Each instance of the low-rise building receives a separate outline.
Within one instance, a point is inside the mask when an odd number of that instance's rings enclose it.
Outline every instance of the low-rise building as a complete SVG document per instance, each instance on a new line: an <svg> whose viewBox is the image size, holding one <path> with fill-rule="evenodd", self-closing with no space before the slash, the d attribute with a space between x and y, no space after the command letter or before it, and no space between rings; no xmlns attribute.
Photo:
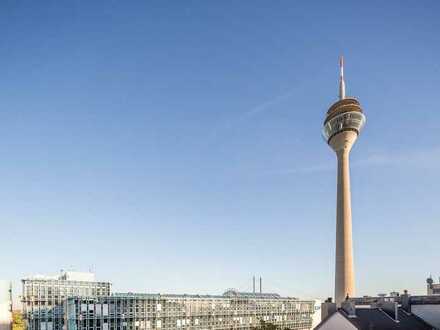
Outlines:
<svg viewBox="0 0 440 330"><path fill-rule="evenodd" d="M387 329L410 329L414 330L419 329L440 329L440 295L411 296L406 291L402 294L395 293L388 296L369 296L347 299L340 308L336 308L336 305L329 300L322 305L322 321L315 329L323 330L358 329L366 329L370 330L371 327L376 330ZM333 318L332 314L337 314Z"/></svg>
<svg viewBox="0 0 440 330"><path fill-rule="evenodd" d="M440 295L440 282L438 283L434 283L434 281L431 276L426 280L427 284L427 295Z"/></svg>
<svg viewBox="0 0 440 330"><path fill-rule="evenodd" d="M290 329L301 330L311 329L314 310L314 301L287 297L282 297L277 294L263 293L244 293L230 290L221 295L190 295L160 294L135 294L129 293L91 298L81 297L67 298L65 305L67 330L171 330L198 329L203 330L250 329L259 325L262 321L274 324L282 329L286 328Z"/></svg>
<svg viewBox="0 0 440 330"><path fill-rule="evenodd" d="M434 330L433 326L428 323L414 314L407 311L396 302L385 302L379 305L363 306L356 306L354 300L347 300L341 304L341 308L339 308L333 313L327 316L314 330L394 330Z"/></svg>

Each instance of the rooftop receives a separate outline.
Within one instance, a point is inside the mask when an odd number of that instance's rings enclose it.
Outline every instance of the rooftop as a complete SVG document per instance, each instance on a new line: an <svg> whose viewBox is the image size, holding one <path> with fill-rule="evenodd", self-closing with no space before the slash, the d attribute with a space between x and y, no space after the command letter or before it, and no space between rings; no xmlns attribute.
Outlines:
<svg viewBox="0 0 440 330"><path fill-rule="evenodd" d="M363 330L432 330L433 327L420 318L413 314L406 311L402 307L397 308L397 317L395 317L394 313L378 307L366 307L362 308L356 308L354 313L351 313L343 308L339 308L335 313L331 314L320 323L314 330L330 330L342 328L349 328L348 325L343 324L351 323L356 329Z"/></svg>
<svg viewBox="0 0 440 330"><path fill-rule="evenodd" d="M363 330L382 330L380 329L389 330L395 329L406 330L432 330L432 326L431 326L416 316L403 310L402 308L398 308L398 321L395 320L393 316L380 308L358 308L356 311L356 317L350 317L342 310L340 313L351 323L358 329Z"/></svg>
<svg viewBox="0 0 440 330"><path fill-rule="evenodd" d="M91 272L62 271L57 275L44 275L38 274L30 276L23 278L23 280L30 280L37 281L35 280L48 281L64 281L87 282L96 282L95 274Z"/></svg>
<svg viewBox="0 0 440 330"><path fill-rule="evenodd" d="M299 300L298 298L288 297L283 297L278 294L274 293L259 293L241 292L233 290L227 290L224 294L220 295L198 294L178 294L156 293L134 293L130 292L126 293L112 293L112 297L137 298L184 298L193 299L198 298L215 299L234 298L257 299L292 299Z"/></svg>
<svg viewBox="0 0 440 330"><path fill-rule="evenodd" d="M250 298L259 298L274 299L278 299L282 297L279 294L275 293L261 293L245 292L241 292L234 290L230 290L232 289L226 291L223 295L223 296L227 297L231 297Z"/></svg>

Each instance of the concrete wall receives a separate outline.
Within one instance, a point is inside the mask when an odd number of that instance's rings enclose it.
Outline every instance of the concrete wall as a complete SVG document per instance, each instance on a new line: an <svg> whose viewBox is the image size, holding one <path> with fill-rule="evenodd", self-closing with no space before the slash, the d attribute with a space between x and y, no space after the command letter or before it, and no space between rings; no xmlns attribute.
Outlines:
<svg viewBox="0 0 440 330"><path fill-rule="evenodd" d="M316 327L321 321L321 304L322 304L320 300L315 300L314 303L314 313L312 319L312 329Z"/></svg>
<svg viewBox="0 0 440 330"><path fill-rule="evenodd" d="M0 330L11 330L12 318L12 304L10 290L10 282L6 281L0 280Z"/></svg>
<svg viewBox="0 0 440 330"><path fill-rule="evenodd" d="M440 305L436 304L437 305L431 305L425 304L427 305L411 305L411 312L419 317L431 325L439 329L440 329Z"/></svg>
<svg viewBox="0 0 440 330"><path fill-rule="evenodd" d="M325 322L315 329L324 330L357 330L357 328L350 323L345 317L341 315L337 312L338 313L335 313Z"/></svg>
<svg viewBox="0 0 440 330"><path fill-rule="evenodd" d="M95 280L95 274L90 272L83 272L69 271L65 271L60 277L60 279L72 281L79 281L94 282Z"/></svg>

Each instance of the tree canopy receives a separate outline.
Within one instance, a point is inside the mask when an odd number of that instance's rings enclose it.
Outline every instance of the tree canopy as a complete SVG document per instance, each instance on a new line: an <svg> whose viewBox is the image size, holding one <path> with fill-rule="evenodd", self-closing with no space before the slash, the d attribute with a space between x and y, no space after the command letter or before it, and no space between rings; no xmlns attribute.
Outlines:
<svg viewBox="0 0 440 330"><path fill-rule="evenodd" d="M25 330L26 326L25 325L25 321L24 321L22 313L19 311L13 311L12 316L13 320L12 325L12 330Z"/></svg>

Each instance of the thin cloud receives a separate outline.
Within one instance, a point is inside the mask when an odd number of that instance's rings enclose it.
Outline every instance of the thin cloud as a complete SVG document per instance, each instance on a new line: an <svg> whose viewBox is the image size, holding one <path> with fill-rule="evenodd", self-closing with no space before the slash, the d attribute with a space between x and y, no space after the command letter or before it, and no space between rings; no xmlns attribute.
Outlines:
<svg viewBox="0 0 440 330"><path fill-rule="evenodd" d="M413 150L395 153L391 152L383 152L370 154L366 158L353 162L352 165L357 167L384 166L408 166L420 168L439 168L440 164L440 147L433 147L435 148L420 150Z"/></svg>
<svg viewBox="0 0 440 330"><path fill-rule="evenodd" d="M257 115L268 111L274 109L274 106L290 97L295 93L299 92L299 88L292 88L288 90L265 101L246 111L239 114L234 118L233 118L223 126L213 130L213 136L217 137L221 131L233 128L234 127L247 120L248 120Z"/></svg>
<svg viewBox="0 0 440 330"><path fill-rule="evenodd" d="M306 174L313 174L327 172L336 170L335 169L335 165L329 164L320 164L318 165L313 165L301 167L286 169L272 170L264 171L265 174L271 175L276 174L274 175Z"/></svg>
<svg viewBox="0 0 440 330"><path fill-rule="evenodd" d="M289 98L297 89L298 88L293 88L264 102L256 106L243 114L242 113L241 119L248 118L254 116L258 114L266 111L270 109L275 105L284 100Z"/></svg>
<svg viewBox="0 0 440 330"><path fill-rule="evenodd" d="M378 167L396 167L410 167L428 169L436 169L440 168L440 147L436 147L431 149L419 150L414 150L396 153L388 152L373 153L362 159L351 162L351 167L355 168ZM278 175L288 175L311 174L321 173L335 171L336 167L336 162L332 163L297 167L296 168L272 170L264 171L265 174Z"/></svg>

